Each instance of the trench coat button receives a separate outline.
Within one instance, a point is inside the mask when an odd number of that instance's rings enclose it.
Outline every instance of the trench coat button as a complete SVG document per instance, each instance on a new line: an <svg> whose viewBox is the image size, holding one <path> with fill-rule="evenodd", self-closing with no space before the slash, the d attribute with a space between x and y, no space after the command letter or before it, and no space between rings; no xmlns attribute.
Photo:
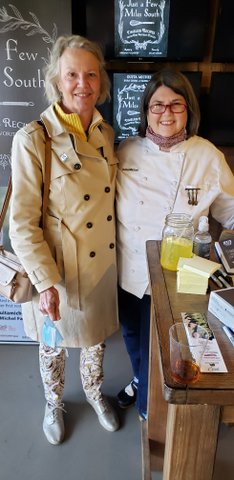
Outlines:
<svg viewBox="0 0 234 480"><path fill-rule="evenodd" d="M89 194L85 194L84 196L84 200L88 201L90 199L90 195Z"/></svg>
<svg viewBox="0 0 234 480"><path fill-rule="evenodd" d="M95 257L96 255L97 254L93 251L90 252L90 257Z"/></svg>
<svg viewBox="0 0 234 480"><path fill-rule="evenodd" d="M90 229L91 228L93 227L93 223L92 222L88 222L86 225L86 227Z"/></svg>
<svg viewBox="0 0 234 480"><path fill-rule="evenodd" d="M112 249L115 247L114 243L110 243L109 248Z"/></svg>
<svg viewBox="0 0 234 480"><path fill-rule="evenodd" d="M110 187L105 187L105 192L108 193L110 192Z"/></svg>
<svg viewBox="0 0 234 480"><path fill-rule="evenodd" d="M112 215L108 215L107 217L107 221L111 221L112 219Z"/></svg>
<svg viewBox="0 0 234 480"><path fill-rule="evenodd" d="M78 170L82 167L81 166L79 163L75 163L74 165L74 169Z"/></svg>

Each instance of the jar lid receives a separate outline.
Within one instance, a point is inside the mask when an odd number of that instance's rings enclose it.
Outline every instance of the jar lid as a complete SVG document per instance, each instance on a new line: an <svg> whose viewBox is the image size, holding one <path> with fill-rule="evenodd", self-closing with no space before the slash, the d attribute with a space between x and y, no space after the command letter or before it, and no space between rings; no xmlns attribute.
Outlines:
<svg viewBox="0 0 234 480"><path fill-rule="evenodd" d="M183 213L171 213L166 216L166 222L169 223L175 223L180 225L187 224L192 224L192 218L189 214Z"/></svg>

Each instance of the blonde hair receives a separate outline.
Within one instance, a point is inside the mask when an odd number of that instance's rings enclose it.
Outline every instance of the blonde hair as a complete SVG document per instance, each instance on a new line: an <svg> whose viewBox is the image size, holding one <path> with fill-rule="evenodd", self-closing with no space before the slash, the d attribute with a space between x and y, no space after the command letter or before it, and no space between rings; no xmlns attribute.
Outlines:
<svg viewBox="0 0 234 480"><path fill-rule="evenodd" d="M61 97L61 95L58 89L57 85L59 74L59 59L67 48L81 48L93 54L99 62L100 70L101 84L100 95L96 104L104 103L107 98L110 98L110 81L107 73L105 69L105 60L101 49L98 44L84 37L77 35L70 36L60 36L54 44L50 54L50 59L44 71L45 75L45 93L48 100L52 103L59 101Z"/></svg>

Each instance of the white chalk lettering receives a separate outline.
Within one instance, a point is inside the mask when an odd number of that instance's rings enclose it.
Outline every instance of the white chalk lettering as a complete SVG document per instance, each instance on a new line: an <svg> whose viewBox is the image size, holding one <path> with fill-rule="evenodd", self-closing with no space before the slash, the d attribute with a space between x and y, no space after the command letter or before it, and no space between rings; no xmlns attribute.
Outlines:
<svg viewBox="0 0 234 480"><path fill-rule="evenodd" d="M41 78L41 72L39 68L37 71L37 76L30 79L23 79L17 78L19 79L14 79L13 74L13 70L10 66L4 68L4 76L7 78L3 82L5 86L10 88L10 87L14 86L18 88L24 87L27 88L44 88L45 82L43 78Z"/></svg>
<svg viewBox="0 0 234 480"><path fill-rule="evenodd" d="M25 123L20 121L11 120L10 118L3 118L3 120L2 121L5 127L6 129L6 127L18 129L23 128L21 127L25 126Z"/></svg>
<svg viewBox="0 0 234 480"><path fill-rule="evenodd" d="M17 52L17 47L16 49L17 44L17 40L12 39L8 39L6 43L7 59L8 60L14 60L11 57L11 53L9 52L13 51ZM13 48L12 49L10 45L11 41L14 45L15 43L15 47Z"/></svg>
<svg viewBox="0 0 234 480"><path fill-rule="evenodd" d="M13 60L12 56L13 56L12 52L16 52L17 55L20 60L23 61L27 60L30 61L35 61L38 55L38 53L28 52L19 52L18 54L18 47L17 49L18 44L17 40L13 39L8 39L6 43L7 60L11 61L12 60Z"/></svg>

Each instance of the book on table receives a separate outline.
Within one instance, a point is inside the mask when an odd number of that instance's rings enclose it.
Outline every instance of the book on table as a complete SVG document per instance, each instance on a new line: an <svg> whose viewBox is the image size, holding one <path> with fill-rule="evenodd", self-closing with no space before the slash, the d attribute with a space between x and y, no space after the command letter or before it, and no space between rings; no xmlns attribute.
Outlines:
<svg viewBox="0 0 234 480"><path fill-rule="evenodd" d="M225 325L233 330L234 330L234 287L227 288L213 291L210 294L208 306L208 310L214 315Z"/></svg>
<svg viewBox="0 0 234 480"><path fill-rule="evenodd" d="M218 256L223 266L228 274L233 275L234 275L234 231L232 230L224 230L221 234L219 239L220 240L215 242L215 249Z"/></svg>

